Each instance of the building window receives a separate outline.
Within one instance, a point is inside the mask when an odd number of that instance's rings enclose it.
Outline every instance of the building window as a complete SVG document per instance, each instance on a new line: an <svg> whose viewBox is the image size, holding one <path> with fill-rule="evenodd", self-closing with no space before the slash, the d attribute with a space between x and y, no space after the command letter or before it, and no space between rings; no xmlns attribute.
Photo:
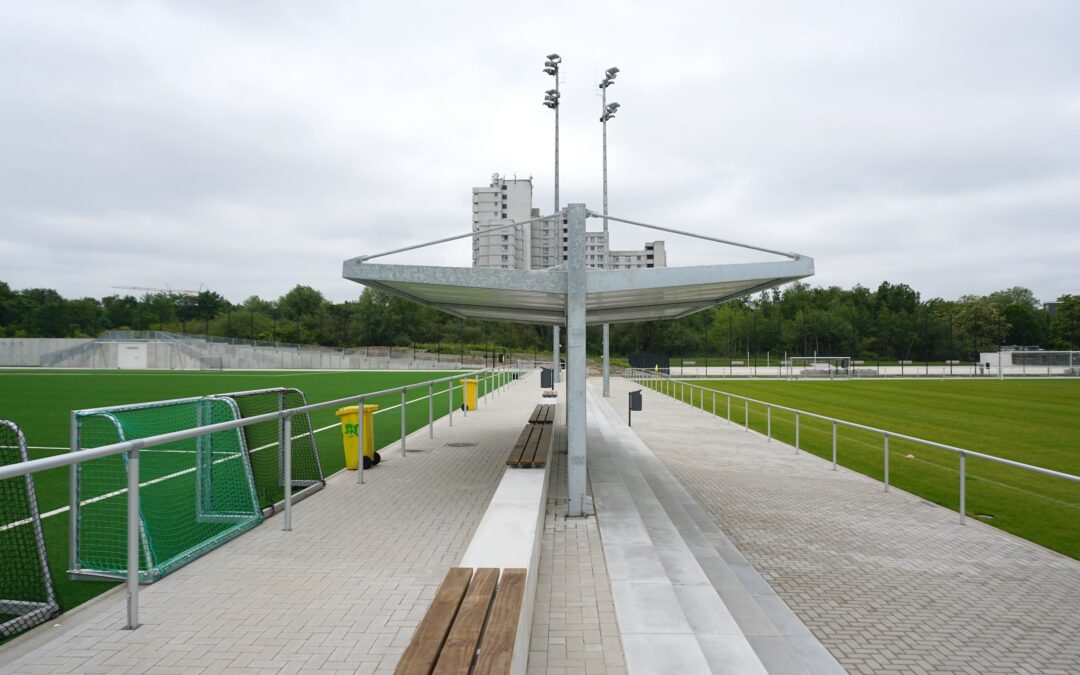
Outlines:
<svg viewBox="0 0 1080 675"><path fill-rule="evenodd" d="M501 237L502 241L508 241L508 237L509 238L507 234L502 234Z"/></svg>
<svg viewBox="0 0 1080 675"><path fill-rule="evenodd" d="M508 261L508 255L502 255L500 259L504 262Z"/></svg>

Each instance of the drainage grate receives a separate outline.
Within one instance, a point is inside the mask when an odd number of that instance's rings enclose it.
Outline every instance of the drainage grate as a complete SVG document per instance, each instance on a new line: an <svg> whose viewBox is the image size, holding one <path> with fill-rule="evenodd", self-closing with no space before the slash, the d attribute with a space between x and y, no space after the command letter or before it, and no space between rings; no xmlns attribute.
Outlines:
<svg viewBox="0 0 1080 675"><path fill-rule="evenodd" d="M462 448L467 447L472 447L477 444L474 442L451 442L446 444L446 447Z"/></svg>

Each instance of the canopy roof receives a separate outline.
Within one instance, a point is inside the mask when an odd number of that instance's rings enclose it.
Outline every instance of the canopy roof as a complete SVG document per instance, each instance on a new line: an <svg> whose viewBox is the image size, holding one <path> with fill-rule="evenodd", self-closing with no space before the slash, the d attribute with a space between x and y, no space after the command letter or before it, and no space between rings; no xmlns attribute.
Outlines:
<svg viewBox="0 0 1080 675"><path fill-rule="evenodd" d="M557 325L566 322L566 271L562 266L543 270L523 270L371 264L356 257L343 263L343 277L464 318ZM591 324L629 322L682 317L714 305L782 284L811 276L814 272L813 258L797 256L790 261L626 270L588 269L586 275L586 321Z"/></svg>

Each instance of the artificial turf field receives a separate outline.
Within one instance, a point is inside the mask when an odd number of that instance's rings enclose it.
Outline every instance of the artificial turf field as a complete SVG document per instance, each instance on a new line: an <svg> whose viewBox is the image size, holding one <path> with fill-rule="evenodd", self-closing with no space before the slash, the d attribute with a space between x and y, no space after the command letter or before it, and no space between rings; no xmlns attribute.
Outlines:
<svg viewBox="0 0 1080 675"><path fill-rule="evenodd" d="M972 380L897 380L797 381L692 381L710 389L844 420L1075 475L1080 475L1080 379ZM1080 559L1080 484L969 456L966 461L966 514L1070 556ZM890 437L889 446L889 484L951 509L959 509L959 459L956 453ZM837 463L880 480L884 477L884 446L882 434L837 425ZM832 423L801 416L799 447L826 459L832 459ZM795 444L793 412L772 410L772 436L788 444ZM767 412L764 404L750 403L749 427L766 434ZM731 422L745 425L745 403L740 399L731 398ZM716 415L727 417L727 397L717 393ZM705 393L704 408L712 412L712 394ZM701 406L701 393L695 393L694 406Z"/></svg>
<svg viewBox="0 0 1080 675"><path fill-rule="evenodd" d="M224 371L202 372L180 371L118 371L14 369L0 371L0 419L9 419L21 427L28 441L30 459L69 452L69 418L72 410L276 387L296 387L305 393L309 404L451 376L454 371ZM69 580L66 572L68 565L68 468L36 473L34 479L52 573L61 604L65 611L112 587L112 583ZM326 477L344 467L341 431L332 407L311 414L323 470ZM388 396L366 399L364 403L381 405L375 419L375 446L382 449L400 438L400 392ZM409 432L427 424L428 406L422 402L407 407L406 425ZM449 405L446 383L435 386L434 412L436 419L446 415ZM408 391L407 400L426 398L427 388ZM453 407L462 406L461 387L455 383ZM478 395L485 393L481 379Z"/></svg>

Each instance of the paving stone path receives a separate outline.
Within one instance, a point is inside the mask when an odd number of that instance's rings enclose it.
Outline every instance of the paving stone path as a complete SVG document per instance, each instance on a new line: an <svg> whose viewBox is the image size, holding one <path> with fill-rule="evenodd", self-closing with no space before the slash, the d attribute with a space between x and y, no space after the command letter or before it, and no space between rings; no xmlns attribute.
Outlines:
<svg viewBox="0 0 1080 675"><path fill-rule="evenodd" d="M981 523L959 524L957 514L900 491L882 492L882 483L842 468L833 473L830 463L753 433L645 388L644 412L634 414L633 428L747 558L846 669L858 673L1080 673L1080 563ZM626 401L627 392L639 385L612 377L612 400Z"/></svg>

